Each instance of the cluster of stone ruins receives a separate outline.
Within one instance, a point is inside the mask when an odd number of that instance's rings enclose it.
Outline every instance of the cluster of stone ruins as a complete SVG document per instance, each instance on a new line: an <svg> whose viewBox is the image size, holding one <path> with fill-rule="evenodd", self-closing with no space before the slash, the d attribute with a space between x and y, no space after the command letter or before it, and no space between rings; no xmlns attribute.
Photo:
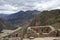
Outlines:
<svg viewBox="0 0 60 40"><path fill-rule="evenodd" d="M24 36L25 38L34 37L60 37L60 30L55 30L55 28L51 26L31 26L33 27L28 27L27 30L26 34ZM19 33L21 32L17 33L14 35L13 34L13 38L14 36L18 37L19 35L19 38L21 34Z"/></svg>
<svg viewBox="0 0 60 40"><path fill-rule="evenodd" d="M60 30L58 29L57 31L54 27L50 26L31 26L33 27L28 27L26 31L26 34L25 32L23 38L27 38L34 37L34 38L41 37L60 37ZM6 37L11 37L9 38L16 37L21 37L21 32L17 32L13 33Z"/></svg>

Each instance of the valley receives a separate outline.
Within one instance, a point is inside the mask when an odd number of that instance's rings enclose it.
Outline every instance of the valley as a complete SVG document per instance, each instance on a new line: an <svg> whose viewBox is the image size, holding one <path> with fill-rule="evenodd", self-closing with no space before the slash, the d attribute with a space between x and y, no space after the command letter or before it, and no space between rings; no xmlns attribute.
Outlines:
<svg viewBox="0 0 60 40"><path fill-rule="evenodd" d="M3 40L7 39L8 40L38 40L36 39L41 40L60 40L59 36L60 38L60 9L55 9L57 10L52 10L50 11L46 10L41 12L37 11L29 11L25 12L21 11L17 13L9 15L9 17L8 18L4 20L5 19L0 19L0 22L1 26L0 27L2 27L1 31L4 31L2 29L6 30L5 31L5 34L7 35L3 35L4 33L4 32L0 34L1 35L0 38ZM37 15L37 13L38 13L38 14ZM13 28L14 28L14 29L13 30ZM9 32L10 31L12 32Z"/></svg>

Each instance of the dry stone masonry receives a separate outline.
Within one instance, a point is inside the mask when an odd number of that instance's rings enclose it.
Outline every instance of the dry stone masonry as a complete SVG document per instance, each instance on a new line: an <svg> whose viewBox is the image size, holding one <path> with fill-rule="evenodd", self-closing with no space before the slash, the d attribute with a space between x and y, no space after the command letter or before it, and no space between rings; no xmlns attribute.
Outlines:
<svg viewBox="0 0 60 40"><path fill-rule="evenodd" d="M21 29L20 31L21 27L20 29L16 30L10 34L3 37L3 38L8 38L13 40L14 39L20 40L22 37L25 38L32 39L42 37L60 37L60 29L56 30L54 27L50 26L33 26L26 28L26 31L25 29L21 31ZM4 40L5 40L6 39L4 39ZM54 40L55 40L55 39L54 38Z"/></svg>

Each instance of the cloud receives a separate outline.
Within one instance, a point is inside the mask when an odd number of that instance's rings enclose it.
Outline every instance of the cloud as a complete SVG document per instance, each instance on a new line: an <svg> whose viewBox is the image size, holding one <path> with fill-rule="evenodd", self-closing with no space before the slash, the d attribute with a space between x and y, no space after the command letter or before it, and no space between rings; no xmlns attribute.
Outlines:
<svg viewBox="0 0 60 40"><path fill-rule="evenodd" d="M59 0L51 0L46 2L40 3L36 3L35 9L42 10L53 10L51 9L55 8L57 9L58 5L60 8L60 4Z"/></svg>
<svg viewBox="0 0 60 40"><path fill-rule="evenodd" d="M3 10L5 10L4 12L8 11L8 12L12 12L12 13L18 11L18 10L23 10L26 11L26 10L40 10L40 11L43 11L44 10L60 9L60 0L0 0L0 9L1 9L0 12L2 12ZM1 10L2 10L2 11Z"/></svg>
<svg viewBox="0 0 60 40"><path fill-rule="evenodd" d="M18 8L14 6L7 4L0 6L0 11L1 15L2 13L9 14L17 12Z"/></svg>
<svg viewBox="0 0 60 40"><path fill-rule="evenodd" d="M0 11L0 14L11 14L17 12L15 11Z"/></svg>
<svg viewBox="0 0 60 40"><path fill-rule="evenodd" d="M5 10L17 10L18 8L14 6L7 4L3 4L5 5L0 6L1 11L2 9Z"/></svg>

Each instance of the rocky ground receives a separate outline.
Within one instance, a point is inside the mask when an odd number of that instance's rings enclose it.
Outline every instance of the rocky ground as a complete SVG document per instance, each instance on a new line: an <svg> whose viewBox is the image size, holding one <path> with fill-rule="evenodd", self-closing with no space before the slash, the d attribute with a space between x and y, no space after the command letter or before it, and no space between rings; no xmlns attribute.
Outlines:
<svg viewBox="0 0 60 40"><path fill-rule="evenodd" d="M60 40L60 37L42 37L40 38L35 38L33 39L25 38L22 40ZM14 39L10 38L9 40L20 40L20 38L12 38Z"/></svg>

